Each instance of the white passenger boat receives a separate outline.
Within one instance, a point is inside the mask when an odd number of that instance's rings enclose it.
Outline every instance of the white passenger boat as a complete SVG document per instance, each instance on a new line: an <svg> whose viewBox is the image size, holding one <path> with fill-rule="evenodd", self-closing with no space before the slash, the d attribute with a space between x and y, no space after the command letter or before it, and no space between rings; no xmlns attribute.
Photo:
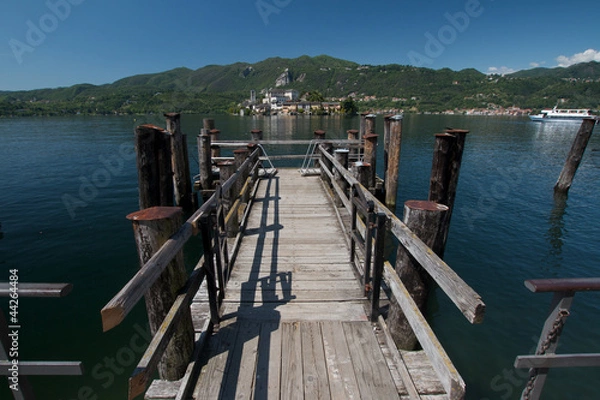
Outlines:
<svg viewBox="0 0 600 400"><path fill-rule="evenodd" d="M534 115L529 116L532 121L544 122L549 121L580 121L586 118L595 118L596 116L592 114L589 109L559 109L555 107L551 109L543 109L540 114Z"/></svg>

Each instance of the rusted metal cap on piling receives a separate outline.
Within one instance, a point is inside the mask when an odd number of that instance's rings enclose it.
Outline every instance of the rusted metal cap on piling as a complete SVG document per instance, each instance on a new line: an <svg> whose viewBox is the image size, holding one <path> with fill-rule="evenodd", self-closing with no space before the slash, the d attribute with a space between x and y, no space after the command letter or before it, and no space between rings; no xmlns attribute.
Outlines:
<svg viewBox="0 0 600 400"><path fill-rule="evenodd" d="M181 115L180 113L176 112L172 112L170 113L166 113L162 114L167 118L172 119L180 119Z"/></svg>
<svg viewBox="0 0 600 400"><path fill-rule="evenodd" d="M456 129L447 129L443 132L450 134L467 134L471 131L468 130Z"/></svg>
<svg viewBox="0 0 600 400"><path fill-rule="evenodd" d="M321 138L325 136L326 132L327 131L321 130L316 130L315 129L314 134L316 138Z"/></svg>
<svg viewBox="0 0 600 400"><path fill-rule="evenodd" d="M373 139L377 139L379 135L374 133L368 133L364 135L364 139L367 140Z"/></svg>
<svg viewBox="0 0 600 400"><path fill-rule="evenodd" d="M249 132L252 134L258 134L262 133L262 130L258 129L254 129Z"/></svg>
<svg viewBox="0 0 600 400"><path fill-rule="evenodd" d="M171 207L157 206L138 211L130 214L125 217L131 221L150 221L166 219L172 218L178 214L182 213L182 207Z"/></svg>
<svg viewBox="0 0 600 400"><path fill-rule="evenodd" d="M217 167L229 167L234 165L234 162L229 160L225 160L227 161L221 161L217 163L216 164Z"/></svg>
<svg viewBox="0 0 600 400"><path fill-rule="evenodd" d="M208 132L212 135L215 135L220 133L221 131L218 129L212 129Z"/></svg>
<svg viewBox="0 0 600 400"><path fill-rule="evenodd" d="M248 148L239 148L241 149L236 149L232 152L236 155L239 154L247 154L249 152Z"/></svg>

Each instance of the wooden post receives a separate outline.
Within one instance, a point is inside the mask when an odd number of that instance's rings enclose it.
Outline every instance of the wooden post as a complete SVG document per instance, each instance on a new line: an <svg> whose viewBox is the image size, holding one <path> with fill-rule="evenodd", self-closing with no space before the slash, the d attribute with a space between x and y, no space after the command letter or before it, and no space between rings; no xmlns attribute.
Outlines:
<svg viewBox="0 0 600 400"><path fill-rule="evenodd" d="M373 186L371 179L372 174L371 171L371 166L369 163L361 162L356 162L352 165L354 166L355 174L356 179L366 188L368 189Z"/></svg>
<svg viewBox="0 0 600 400"><path fill-rule="evenodd" d="M438 227L445 219L449 210L447 206L427 201L413 201L405 202L404 215L404 223L428 246L436 253L435 243L439 243L437 237L440 233ZM395 268L400 278L409 291L417 306L423 311L425 307L431 283L431 278L419 265L415 264L406 250L400 245L398 249ZM393 338L399 348L405 350L414 350L417 344L417 340L406 318L395 300L390 303L388 323Z"/></svg>
<svg viewBox="0 0 600 400"><path fill-rule="evenodd" d="M208 132L213 129L215 129L215 123L214 119L208 118L204 118L203 121L203 129L204 129Z"/></svg>
<svg viewBox="0 0 600 400"><path fill-rule="evenodd" d="M212 190L213 186L212 171L211 144L211 138L207 131L203 128L201 135L198 136L199 148L199 161L200 183L200 187L202 191L203 200L207 200L207 191Z"/></svg>
<svg viewBox="0 0 600 400"><path fill-rule="evenodd" d="M572 146L560 175L555 185L554 190L556 192L568 192L572 184L573 179L580 164L587 145L592 134L596 119L592 118L587 118L583 120Z"/></svg>
<svg viewBox="0 0 600 400"><path fill-rule="evenodd" d="M352 129L347 131L347 139L350 140L358 140L359 136L359 131L357 130ZM360 146L356 146L358 147L351 147L350 153L356 160L356 156L359 154L359 150L358 150Z"/></svg>
<svg viewBox="0 0 600 400"><path fill-rule="evenodd" d="M366 128L366 116L370 114L371 113L365 112L361 113L360 114L360 121L359 138L363 138L366 133L367 133Z"/></svg>
<svg viewBox="0 0 600 400"><path fill-rule="evenodd" d="M152 125L140 125L135 130L136 135L135 142L137 157L138 180L140 209L144 209L156 206L173 206L173 187L171 163L171 152L169 136L165 130L159 127Z"/></svg>
<svg viewBox="0 0 600 400"><path fill-rule="evenodd" d="M175 205L182 207L185 212L191 212L193 208L191 180L190 174L186 140L186 135L182 134L181 129L181 116L178 112L165 114L166 119L167 130L170 134L171 148L171 160L173 172L173 180L175 200Z"/></svg>
<svg viewBox="0 0 600 400"><path fill-rule="evenodd" d="M375 134L376 132L376 114L367 114L365 117L365 131L362 137L364 137L369 134Z"/></svg>
<svg viewBox="0 0 600 400"><path fill-rule="evenodd" d="M367 133L364 137L365 140L364 145L365 152L364 153L364 161L371 165L371 177L368 179L371 185L368 189L374 193L375 188L376 176L377 149L378 135L373 133ZM367 120L367 127L369 127L369 120Z"/></svg>
<svg viewBox="0 0 600 400"><path fill-rule="evenodd" d="M385 203L388 209L395 213L397 196L399 175L399 169L401 149L403 117L402 115L396 115L387 119L390 125L388 153L388 158L385 176Z"/></svg>
<svg viewBox="0 0 600 400"><path fill-rule="evenodd" d="M319 140L321 140L325 139L326 131L322 130L315 130L314 133L314 139Z"/></svg>
<svg viewBox="0 0 600 400"><path fill-rule="evenodd" d="M140 266L144 265L180 227L182 223L182 212L180 207L153 207L127 215L127 217L132 223L139 256ZM180 289L184 287L187 277L184 261L183 253L179 252L163 272L159 279L153 284L145 295L145 299L151 334L154 336L174 302ZM176 381L184 376L193 351L194 343L194 333L189 308L182 317L179 327L175 331L158 366L160 378L165 380Z"/></svg>
<svg viewBox="0 0 600 400"><path fill-rule="evenodd" d="M240 167L249 156L249 150L246 148L242 149L238 149L234 150L235 170L239 170ZM246 170L241 176L236 185L236 193L240 193L246 182L249 175L249 170ZM243 203L247 203L248 199L246 198L242 200Z"/></svg>
<svg viewBox="0 0 600 400"><path fill-rule="evenodd" d="M220 130L216 129L211 129L209 132L211 139L211 143L213 143L211 146L211 153L213 158L216 158L221 156L221 152L219 146L214 145L214 143L218 142L220 133Z"/></svg>
<svg viewBox="0 0 600 400"><path fill-rule="evenodd" d="M320 162L330 171L332 171L332 164L326 156L320 155ZM333 144L330 142L323 142L321 144L324 149L327 153L332 154L333 152ZM322 168L321 175L321 179L328 184L328 187L331 187L331 182L326 172ZM319 162L315 161L315 167L318 167L318 163ZM323 134L324 137L324 131Z"/></svg>
<svg viewBox="0 0 600 400"><path fill-rule="evenodd" d="M231 161L225 161L217 164L220 171L220 181L221 187L235 172L235 163ZM235 184L230 190L222 192L223 198L223 204L225 217L229 215L237 195L235 192ZM234 237L237 235L239 228L237 213L235 213L226 221L228 238Z"/></svg>
<svg viewBox="0 0 600 400"><path fill-rule="evenodd" d="M348 163L349 149L338 149L334 151L335 155L335 159L346 169L348 169ZM347 197L349 197L349 185L342 173L336 169L334 172L335 179L337 183L343 190ZM336 192L335 199L335 203L337 207L342 207L344 204L340 197Z"/></svg>
<svg viewBox="0 0 600 400"><path fill-rule="evenodd" d="M254 129L255 130L251 130L251 133L252 139L255 143L256 142L263 140L263 134L262 130Z"/></svg>
<svg viewBox="0 0 600 400"><path fill-rule="evenodd" d="M391 123L391 119L395 115L386 115L384 118L384 150L383 154L384 172L384 181L387 180L388 162L389 155L390 139Z"/></svg>
<svg viewBox="0 0 600 400"><path fill-rule="evenodd" d="M466 135L470 132L465 130L447 130L445 134L437 134L434 149L434 157L433 161L428 200L434 202L448 206L448 214L444 224L439 228L443 230L441 237L439 237L441 249L439 256L443 258L445 244L447 240L455 200Z"/></svg>

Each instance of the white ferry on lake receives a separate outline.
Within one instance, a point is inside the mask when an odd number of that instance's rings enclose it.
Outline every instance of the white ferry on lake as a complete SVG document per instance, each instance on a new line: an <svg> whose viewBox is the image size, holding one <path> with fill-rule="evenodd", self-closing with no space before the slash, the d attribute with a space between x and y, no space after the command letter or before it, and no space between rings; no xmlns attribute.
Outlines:
<svg viewBox="0 0 600 400"><path fill-rule="evenodd" d="M595 118L596 116L591 113L589 109L559 109L555 107L551 109L543 109L540 114L534 115L529 116L532 121L544 122L549 121L580 121L585 118Z"/></svg>

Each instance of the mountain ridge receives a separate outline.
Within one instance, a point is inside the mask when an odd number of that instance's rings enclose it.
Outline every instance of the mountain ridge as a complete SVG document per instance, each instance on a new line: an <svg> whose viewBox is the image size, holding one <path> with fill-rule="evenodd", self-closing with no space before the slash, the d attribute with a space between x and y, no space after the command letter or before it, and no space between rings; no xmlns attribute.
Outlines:
<svg viewBox="0 0 600 400"><path fill-rule="evenodd" d="M536 68L503 76L484 74L470 67L456 72L446 67L438 70L399 64L375 65L362 64L325 55L312 57L304 55L296 58L271 57L255 63L239 62L227 65L208 65L195 70L185 67L181 67L162 72L130 76L105 85L79 84L63 88L10 92L0 92L0 116L27 115L103 114L131 114L172 111L188 113L223 112L249 97L250 90L260 91L276 87L277 79L283 76L279 83L287 83L280 88L295 89L301 92L318 91L327 98L337 100L350 96L360 101L360 107L367 109L390 108L421 112L435 112L456 109L505 107L538 108L552 106L561 98L563 106L573 108L600 108L600 62L578 64L565 68Z"/></svg>

